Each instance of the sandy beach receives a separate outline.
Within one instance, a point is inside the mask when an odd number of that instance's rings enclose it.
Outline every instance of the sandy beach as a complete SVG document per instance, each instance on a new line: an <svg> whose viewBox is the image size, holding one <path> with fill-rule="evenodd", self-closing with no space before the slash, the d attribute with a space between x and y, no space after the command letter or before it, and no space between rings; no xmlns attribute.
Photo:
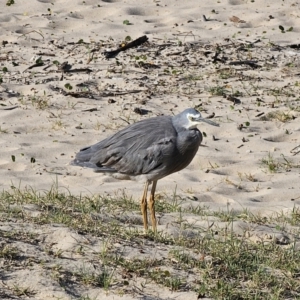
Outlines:
<svg viewBox="0 0 300 300"><path fill-rule="evenodd" d="M230 0L210 1L152 1L88 0L84 1L56 0L33 0L26 4L18 0L2 2L0 12L0 191L31 190L44 194L52 189L79 197L94 196L127 198L138 204L143 190L143 183L120 180L69 164L81 147L93 144L113 134L122 128L139 120L160 115L174 115L189 107L196 107L204 117L213 115L220 128L204 124L198 128L204 133L203 143L192 163L185 169L158 181L157 204L175 202L183 209L198 208L212 212L228 211L240 214L246 211L264 217L288 213L298 208L300 201L300 124L299 75L300 21L299 4L294 1ZM15 285L30 286L35 292L29 299L197 299L196 291L184 290L173 291L153 282L147 283L144 295L130 289L130 292L92 287L73 293L55 284L53 279L36 267L20 266L1 275L3 299L25 299L28 295L13 298L10 287ZM38 247L46 247L52 251L63 250L63 257L70 258L75 269L85 260L74 249L86 242L83 235L57 222L39 226L33 223L23 224L4 218L0 220L1 237L5 240L3 232L14 230L30 230L41 237L41 245L27 244L24 251L33 257L39 253ZM159 213L158 231L175 236L178 232L178 226L173 224L176 213ZM145 35L148 41L109 58L103 54ZM253 228L253 236L275 236L281 239L285 237L284 231L267 226ZM140 213L138 209L123 222L141 232L143 227ZM163 249L157 249L150 243L149 248L141 244L143 255L164 257ZM99 252L104 242L93 235L89 253ZM130 245L122 245L126 258L141 255L140 249L129 250ZM27 205L24 209L31 217L40 215L40 207ZM201 226L202 219L186 214L187 223ZM86 268L93 268L93 264L86 261ZM57 263L58 257L51 262L53 266ZM137 277L136 286L143 281ZM67 269L67 261L62 266Z"/></svg>

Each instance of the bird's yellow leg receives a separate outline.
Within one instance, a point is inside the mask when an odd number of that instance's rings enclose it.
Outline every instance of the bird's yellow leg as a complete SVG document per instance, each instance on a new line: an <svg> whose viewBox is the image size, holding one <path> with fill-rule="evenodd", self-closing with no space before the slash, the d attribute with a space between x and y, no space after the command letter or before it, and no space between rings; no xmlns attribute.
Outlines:
<svg viewBox="0 0 300 300"><path fill-rule="evenodd" d="M143 218L144 228L146 232L148 230L148 226L147 211L147 194L148 190L149 182L146 182L145 185L143 195L141 201L141 210Z"/></svg>
<svg viewBox="0 0 300 300"><path fill-rule="evenodd" d="M151 190L149 202L149 206L151 213L152 227L154 232L158 231L157 230L157 223L155 213L155 192L157 183L156 179L155 181L153 181Z"/></svg>

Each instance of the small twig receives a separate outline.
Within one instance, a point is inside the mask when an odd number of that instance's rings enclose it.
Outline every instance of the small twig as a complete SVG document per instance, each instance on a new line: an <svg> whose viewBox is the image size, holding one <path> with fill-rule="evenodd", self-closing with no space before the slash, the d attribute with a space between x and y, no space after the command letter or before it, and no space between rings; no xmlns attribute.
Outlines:
<svg viewBox="0 0 300 300"><path fill-rule="evenodd" d="M19 107L18 105L15 106L3 108L0 109L1 110L13 110Z"/></svg>
<svg viewBox="0 0 300 300"><path fill-rule="evenodd" d="M120 119L128 124L130 124L130 122L125 119L121 117L120 118Z"/></svg>
<svg viewBox="0 0 300 300"><path fill-rule="evenodd" d="M260 68L261 66L257 64L257 61L248 61L244 60L246 61L235 61L229 62L229 65L248 65L253 68Z"/></svg>
<svg viewBox="0 0 300 300"><path fill-rule="evenodd" d="M68 92L61 88L50 85L50 89L59 93L65 96L71 96L77 98L86 98L99 100L101 97L105 97L123 95L133 93L138 93L144 91L142 90L138 90L120 91L104 92L99 94L90 92L85 92L87 91L81 92Z"/></svg>
<svg viewBox="0 0 300 300"><path fill-rule="evenodd" d="M37 53L36 55L43 56L50 56L54 57L57 55L53 53L39 52L41 53Z"/></svg>
<svg viewBox="0 0 300 300"><path fill-rule="evenodd" d="M259 117L265 114L266 113L262 112L258 114L254 117Z"/></svg>
<svg viewBox="0 0 300 300"><path fill-rule="evenodd" d="M108 92L104 92L100 95L103 97L114 96L118 95L122 95L134 93L138 93L144 91L142 90L130 90L128 91L122 91Z"/></svg>
<svg viewBox="0 0 300 300"><path fill-rule="evenodd" d="M93 71L92 70L88 68L75 68L77 69L72 69L65 71L65 73L69 73L80 72L85 72L89 73Z"/></svg>
<svg viewBox="0 0 300 300"><path fill-rule="evenodd" d="M38 31L36 30L32 30L28 32L23 34L19 37L18 38L22 37L23 36L27 36L25 35L29 34L33 32L37 33L42 36L42 37L44 41L44 36Z"/></svg>
<svg viewBox="0 0 300 300"><path fill-rule="evenodd" d="M210 114L210 115L205 118L208 119L214 118L215 114L216 113L214 113Z"/></svg>
<svg viewBox="0 0 300 300"><path fill-rule="evenodd" d="M176 51L178 52L168 53L167 52L166 56L170 56L183 54L182 53L182 51Z"/></svg>
<svg viewBox="0 0 300 300"><path fill-rule="evenodd" d="M293 155L293 156L298 155L296 154L300 153L300 145L299 145L295 147L289 152L294 154ZM299 150L295 152L293 151L297 149L297 148L299 148Z"/></svg>
<svg viewBox="0 0 300 300"><path fill-rule="evenodd" d="M27 70L32 69L36 67L39 67L44 65L44 61L39 61L41 62L38 62L30 66L26 69L23 71L23 72Z"/></svg>
<svg viewBox="0 0 300 300"><path fill-rule="evenodd" d="M83 112L89 112L98 111L98 109L96 108L88 108L90 109L85 109L81 111Z"/></svg>

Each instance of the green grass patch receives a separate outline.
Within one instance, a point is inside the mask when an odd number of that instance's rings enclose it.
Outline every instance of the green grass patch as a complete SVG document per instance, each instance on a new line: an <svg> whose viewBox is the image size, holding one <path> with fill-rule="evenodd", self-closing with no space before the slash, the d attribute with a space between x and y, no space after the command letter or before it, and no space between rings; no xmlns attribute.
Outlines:
<svg viewBox="0 0 300 300"><path fill-rule="evenodd" d="M205 228L192 228L198 234L191 237L180 235L176 237L163 232L154 233L150 231L144 235L141 222L137 224L124 223L123 215L140 212L140 204L125 195L113 197L104 196L76 197L67 192L63 193L54 188L47 192L37 192L31 189L23 190L14 188L10 191L5 191L0 194L0 221L38 225L62 224L82 235L105 241L108 245L88 259L98 266L94 271L68 270L64 267L51 268L52 276L63 286L79 285L96 287L112 291L117 286L119 291L127 292L137 279L142 280L141 286L151 282L174 291L193 291L201 297L217 299L300 299L300 252L296 246L299 233L294 233L294 238L287 244L281 245L275 240L255 242L233 231L231 225L236 219L261 224L263 219L246 211L241 214L231 212L209 213L206 209L181 210L181 200L173 196L168 205L163 205L161 199L158 210L163 214L178 212L184 217L184 213L200 212L194 215L203 218L210 216L219 217L220 222L228 222L228 227L217 231L209 226ZM0 231L0 235L6 242L0 248L0 260L19 259L23 251L14 245L15 240L33 244L39 244L42 240L33 234L23 232L22 238L18 238L18 232ZM279 214L264 220L263 224L272 223L281 228L283 223L299 227L300 213L296 208L288 215ZM114 246L116 243L135 250L139 247L148 249L150 254L143 254L132 257ZM33 205L39 213L33 216L26 211L26 205ZM57 262L62 259L61 255L51 255L51 251L44 250L46 254ZM160 249L160 257L153 256L153 249ZM83 248L79 253L84 257L85 253ZM45 268L50 268L45 263Z"/></svg>

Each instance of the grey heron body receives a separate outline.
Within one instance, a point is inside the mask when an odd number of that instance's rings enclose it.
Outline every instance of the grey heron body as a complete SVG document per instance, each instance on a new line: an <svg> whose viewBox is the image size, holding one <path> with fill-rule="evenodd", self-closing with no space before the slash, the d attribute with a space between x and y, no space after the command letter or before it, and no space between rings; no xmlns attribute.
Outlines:
<svg viewBox="0 0 300 300"><path fill-rule="evenodd" d="M201 121L215 126L219 125L207 119L203 119L200 113L194 109L190 108L177 115L173 116L160 116L147 119L140 121L126 127L115 134L91 146L82 149L77 154L72 163L74 165L93 168L96 172L110 172L125 175L131 179L145 180L145 186L143 195L141 201L141 209L143 216L144 228L148 230L147 207L147 198L148 186L152 183L151 191L149 201L153 229L156 230L156 219L155 214L154 199L157 181L162 178L168 175L181 170L189 165L197 152L202 140L202 134L196 127Z"/></svg>

